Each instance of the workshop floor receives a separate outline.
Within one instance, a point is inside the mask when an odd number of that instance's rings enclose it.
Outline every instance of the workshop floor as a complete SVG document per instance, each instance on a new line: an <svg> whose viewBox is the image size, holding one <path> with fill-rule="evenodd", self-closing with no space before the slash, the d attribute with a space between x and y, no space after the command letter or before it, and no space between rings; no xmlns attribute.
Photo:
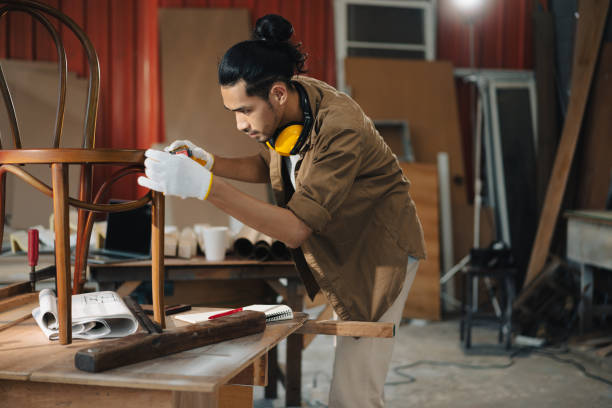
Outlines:
<svg viewBox="0 0 612 408"><path fill-rule="evenodd" d="M555 351L544 349L540 352L518 353L512 360L507 356L465 355L460 347L458 332L458 321L431 322L416 321L400 327L385 390L387 408L423 407L433 408L444 407L493 407L497 408L514 407L612 407L612 386L585 376L577 366L557 361L556 359L574 360L590 373L612 381L612 370L580 355L557 352L553 355L543 355ZM302 407L327 407L329 386L333 361L333 336L318 336L303 353L302 382ZM279 385L279 398L275 400L264 400L263 387L256 387L254 408L271 408L284 407L284 389ZM475 343L492 344L496 341L496 331L485 328L475 328L473 332ZM284 350L280 350L279 359L283 360Z"/></svg>

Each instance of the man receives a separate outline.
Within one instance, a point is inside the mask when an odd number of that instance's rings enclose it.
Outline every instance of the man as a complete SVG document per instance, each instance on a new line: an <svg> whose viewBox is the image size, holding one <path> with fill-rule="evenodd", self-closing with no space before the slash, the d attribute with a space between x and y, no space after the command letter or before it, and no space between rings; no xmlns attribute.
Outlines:
<svg viewBox="0 0 612 408"><path fill-rule="evenodd" d="M187 146L193 159L160 151L147 150L146 177L138 178L141 185L169 194L206 200L251 227L285 243L289 247L308 293L312 297L321 290L340 318L346 320L400 322L404 303L418 267L418 260L425 257L423 235L414 204L408 193L409 183L403 175L396 158L375 129L372 122L351 98L320 81L300 75L306 58L295 45L289 42L293 32L291 24L281 16L269 15L258 20L253 40L236 44L227 51L219 67L219 80L224 106L235 114L238 129L267 147L258 155L242 158L219 158L185 140L173 142L166 150L170 151ZM384 405L383 388L391 357L394 339L340 337L337 343L329 402L331 407L379 407ZM271 183L277 205L271 205L248 196L214 175L243 181Z"/></svg>

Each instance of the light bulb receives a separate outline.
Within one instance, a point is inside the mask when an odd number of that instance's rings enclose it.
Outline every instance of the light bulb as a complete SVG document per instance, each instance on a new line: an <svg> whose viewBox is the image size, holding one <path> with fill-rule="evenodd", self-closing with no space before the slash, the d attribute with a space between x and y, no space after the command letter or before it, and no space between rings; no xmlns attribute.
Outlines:
<svg viewBox="0 0 612 408"><path fill-rule="evenodd" d="M484 0L453 0L456 6L460 9L466 12L472 12L479 8L482 4Z"/></svg>

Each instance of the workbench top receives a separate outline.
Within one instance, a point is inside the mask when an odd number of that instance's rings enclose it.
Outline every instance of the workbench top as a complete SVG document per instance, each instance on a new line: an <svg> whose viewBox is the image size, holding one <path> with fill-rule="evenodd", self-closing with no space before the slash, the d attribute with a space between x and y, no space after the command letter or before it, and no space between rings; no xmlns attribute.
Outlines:
<svg viewBox="0 0 612 408"><path fill-rule="evenodd" d="M74 364L74 355L79 350L108 340L89 341L75 340L71 345L61 345L57 342L48 341L32 318L0 332L0 379L53 383L90 385L146 389L184 391L213 392L221 385L225 384L282 340L301 327L308 315L296 312L294 320L269 323L264 332L186 351L97 373L89 373L78 370ZM174 318L168 317L167 324L170 329L176 324Z"/></svg>

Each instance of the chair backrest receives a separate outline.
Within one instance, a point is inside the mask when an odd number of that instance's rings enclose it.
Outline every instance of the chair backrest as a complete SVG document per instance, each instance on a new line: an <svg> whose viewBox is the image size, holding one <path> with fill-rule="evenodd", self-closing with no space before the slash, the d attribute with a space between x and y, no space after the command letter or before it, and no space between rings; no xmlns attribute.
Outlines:
<svg viewBox="0 0 612 408"><path fill-rule="evenodd" d="M6 18L7 13L16 12L29 14L45 28L52 38L58 54L59 81L57 107L55 121L55 127L52 148L60 148L64 118L66 91L67 63L66 54L62 41L57 29L49 20L49 16L54 18L73 32L79 40L84 49L87 58L89 70L87 104L83 133L82 148L93 149L95 145L95 133L99 94L100 72L98 58L93 45L83 30L69 17L60 11L47 5L30 0L0 0L0 18ZM21 140L15 107L4 73L0 64L0 89L8 115L14 147L18 150L22 148ZM0 149L2 149L2 143L0 139Z"/></svg>

